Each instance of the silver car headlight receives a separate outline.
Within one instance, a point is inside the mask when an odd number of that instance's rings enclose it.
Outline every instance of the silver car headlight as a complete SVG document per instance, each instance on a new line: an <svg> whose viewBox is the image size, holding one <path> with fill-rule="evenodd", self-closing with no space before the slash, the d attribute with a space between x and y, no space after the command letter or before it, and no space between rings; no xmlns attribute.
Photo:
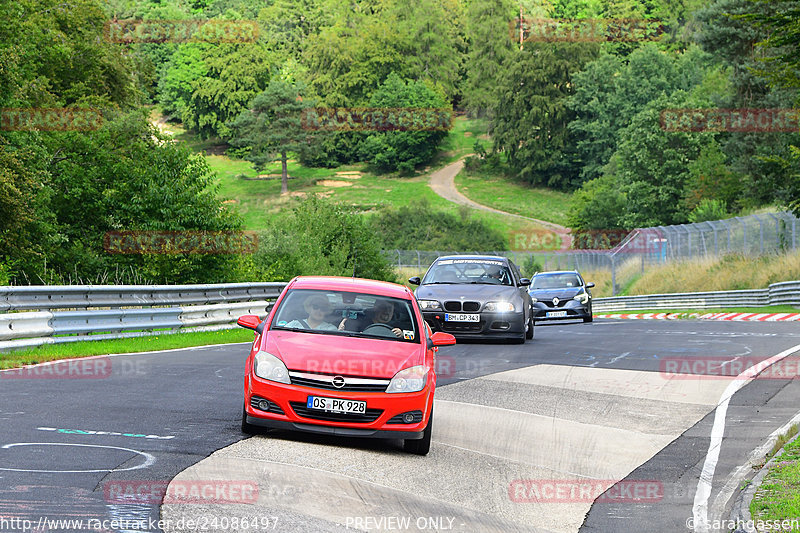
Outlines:
<svg viewBox="0 0 800 533"><path fill-rule="evenodd" d="M584 305L588 303L589 297L588 292L587 294L585 291L575 296L573 299L580 302L580 303Z"/></svg>
<svg viewBox="0 0 800 533"><path fill-rule="evenodd" d="M535 297L531 296L531 303L537 303L538 301L539 300Z"/></svg>
<svg viewBox="0 0 800 533"><path fill-rule="evenodd" d="M274 355L264 351L260 351L256 354L254 364L256 376L264 379L281 383L290 384L291 382L289 377L288 370L283 361Z"/></svg>
<svg viewBox="0 0 800 533"><path fill-rule="evenodd" d="M421 391L425 386L427 379L428 369L423 366L414 366L398 371L391 380L386 390L387 393L408 393Z"/></svg>
<svg viewBox="0 0 800 533"><path fill-rule="evenodd" d="M441 310L441 305L439 301L433 300L418 300L421 310L434 310L436 309Z"/></svg>
<svg viewBox="0 0 800 533"><path fill-rule="evenodd" d="M513 303L504 301L499 301L497 302L490 302L486 303L484 307L484 311L491 312L515 312L515 307Z"/></svg>

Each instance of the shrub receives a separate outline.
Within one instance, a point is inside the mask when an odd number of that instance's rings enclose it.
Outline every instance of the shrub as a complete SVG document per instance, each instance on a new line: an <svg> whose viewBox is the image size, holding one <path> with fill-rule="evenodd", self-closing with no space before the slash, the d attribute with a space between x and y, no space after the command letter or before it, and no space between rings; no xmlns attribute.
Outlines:
<svg viewBox="0 0 800 533"><path fill-rule="evenodd" d="M383 235L383 247L390 249L456 250L506 250L504 236L481 221L470 217L468 208L462 211L457 215L443 211L434 210L425 198L399 208L385 207L371 219L371 224L377 234Z"/></svg>
<svg viewBox="0 0 800 533"><path fill-rule="evenodd" d="M358 277L390 281L394 281L396 277L385 258L381 255L379 242L363 218L347 207L322 198L311 196L303 201L290 212L274 219L269 230L260 236L259 249L253 257L253 268L257 279L264 281L287 281L298 275L330 275L349 276L354 274Z"/></svg>

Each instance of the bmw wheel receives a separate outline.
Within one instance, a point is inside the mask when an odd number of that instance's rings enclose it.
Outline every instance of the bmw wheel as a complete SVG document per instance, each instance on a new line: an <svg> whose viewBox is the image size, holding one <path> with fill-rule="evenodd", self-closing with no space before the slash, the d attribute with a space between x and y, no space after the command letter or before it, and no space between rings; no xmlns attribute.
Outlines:
<svg viewBox="0 0 800 533"><path fill-rule="evenodd" d="M526 327L526 339L530 340L534 338L534 325L532 313L529 318L528 323Z"/></svg>

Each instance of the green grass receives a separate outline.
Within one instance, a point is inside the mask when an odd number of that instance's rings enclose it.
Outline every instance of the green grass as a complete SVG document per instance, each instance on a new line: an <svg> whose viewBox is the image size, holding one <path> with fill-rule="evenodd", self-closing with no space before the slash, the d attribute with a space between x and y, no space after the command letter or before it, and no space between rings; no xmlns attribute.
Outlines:
<svg viewBox="0 0 800 533"><path fill-rule="evenodd" d="M386 206L399 207L419 199L427 199L431 208L461 215L466 212L498 231L508 239L513 230L542 229L539 225L523 223L516 217L498 215L474 210L465 211L457 205L442 199L428 187L429 173L471 152L476 138L484 135L484 144L488 146L489 141L485 139L487 124L486 120L457 117L451 130L442 145L442 150L432 163L416 176L406 178L391 174L377 176L368 171L366 164L349 165L333 169L304 167L295 161L289 161L289 195L280 195L280 179L246 179L266 175L281 174L280 162L274 162L261 172L256 172L251 162L224 156L220 140L201 140L175 123L160 124L160 128L171 133L174 139L187 144L194 151L204 151L209 165L218 177L220 196L227 202L234 205L244 220L245 229L257 231L268 227L269 220L276 213L292 206L301 198L310 194L317 194L354 207L368 217L378 208ZM337 171L358 171L363 174L358 178L347 178L336 175ZM150 116L154 122L160 117L155 109Z"/></svg>
<svg viewBox="0 0 800 533"><path fill-rule="evenodd" d="M771 521L796 520L800 519L800 440L796 439L784 447L784 452L774 462L760 487L756 491L755 495L750 504L750 511L754 520ZM783 529L783 531L799 531L795 524L795 529Z"/></svg>
<svg viewBox="0 0 800 533"><path fill-rule="evenodd" d="M473 152L473 148L476 140L479 140L486 150L490 147L491 141L488 137L487 133L488 129L488 121L485 119L472 119L464 117L456 117L453 125L453 129L448 132L448 136L445 138L440 146L440 153L432 160L432 166L435 168L449 164Z"/></svg>
<svg viewBox="0 0 800 533"><path fill-rule="evenodd" d="M566 226L572 195L549 189L532 187L488 171L470 172L463 170L455 179L458 190L473 201L507 212L550 222Z"/></svg>
<svg viewBox="0 0 800 533"><path fill-rule="evenodd" d="M716 313L795 313L800 312L800 309L787 305L775 305L777 306L755 307L742 307L719 309L653 309L631 310L596 311L595 314L634 314L657 313L675 313L688 314L697 313L701 314Z"/></svg>
<svg viewBox="0 0 800 533"><path fill-rule="evenodd" d="M146 336L136 338L73 342L61 344L46 345L28 349L8 352L0 354L0 368L14 368L24 365L69 358L120 353L130 353L181 348L206 345L245 342L251 342L255 336L252 331L237 327L232 329L214 331L192 332Z"/></svg>

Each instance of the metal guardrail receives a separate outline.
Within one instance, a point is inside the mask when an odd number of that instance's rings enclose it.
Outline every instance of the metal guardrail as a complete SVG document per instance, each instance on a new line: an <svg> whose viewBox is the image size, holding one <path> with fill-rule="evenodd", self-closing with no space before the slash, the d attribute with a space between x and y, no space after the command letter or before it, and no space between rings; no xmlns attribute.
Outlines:
<svg viewBox="0 0 800 533"><path fill-rule="evenodd" d="M46 286L0 287L0 309L15 311L0 313L0 350L35 346L45 344L165 334L181 331L211 330L232 327L237 318L244 314L255 314L264 317L286 283L241 283L236 284L166 286ZM634 309L703 309L725 307L757 307L782 304L800 307L800 280L771 284L767 289L646 295L593 299L593 309L597 312ZM200 305L179 305L193 302Z"/></svg>
<svg viewBox="0 0 800 533"><path fill-rule="evenodd" d="M257 299L276 299L286 284L281 282L265 282L263 283L239 283L204 285L76 285L50 286L0 286L0 312L31 310L47 310L71 308L144 306L171 306L239 302Z"/></svg>
<svg viewBox="0 0 800 533"><path fill-rule="evenodd" d="M268 314L269 308L285 286L285 283L238 283L231 284L166 286L46 286L0 287L0 310L15 312L0 313L0 350L29 347L46 344L163 334L185 331L211 330L232 327L240 315L254 314L264 317Z"/></svg>
<svg viewBox="0 0 800 533"><path fill-rule="evenodd" d="M593 312L599 312L625 310L660 309L705 309L735 307L760 307L772 305L789 305L800 307L800 281L791 281L772 284L765 289L705 292L660 294L599 298L593 299Z"/></svg>

